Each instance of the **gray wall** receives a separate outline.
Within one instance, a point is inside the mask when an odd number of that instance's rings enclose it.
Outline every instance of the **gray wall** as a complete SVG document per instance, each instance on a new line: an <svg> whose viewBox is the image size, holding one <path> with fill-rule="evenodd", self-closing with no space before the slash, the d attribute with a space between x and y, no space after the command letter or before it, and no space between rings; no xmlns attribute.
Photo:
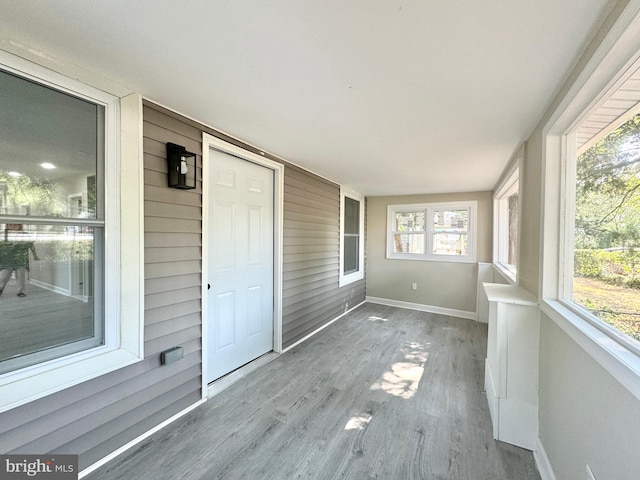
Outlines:
<svg viewBox="0 0 640 480"><path fill-rule="evenodd" d="M493 201L491 192L448 194L369 197L367 203L367 296L444 308L471 313L476 313L477 263L462 263L402 260L386 258L387 205L398 204L427 203L478 200L477 220L478 224L477 239L477 262L492 262L492 209ZM415 292L410 287L413 282L418 283L418 288Z"/></svg>
<svg viewBox="0 0 640 480"><path fill-rule="evenodd" d="M539 408L540 438L558 480L586 479L585 471L588 464L598 480L637 480L640 475L640 458L637 453L640 442L640 402L551 320L542 314L540 337L540 369Z"/></svg>
<svg viewBox="0 0 640 480"><path fill-rule="evenodd" d="M365 294L365 280L359 281L341 288L338 287L339 267L339 225L340 191L339 186L296 167L286 165L285 172L284 210L283 329L283 347L287 347L364 300Z"/></svg>
<svg viewBox="0 0 640 480"><path fill-rule="evenodd" d="M283 348L287 347L364 300L365 290L364 280L342 288L338 288L339 262L339 222L340 186L272 155L260 155L285 165L284 179L283 296ZM160 138L157 170L154 174L158 183L156 188L145 194L157 196L159 200L166 198L168 192L179 197L192 208L184 207L167 214L167 205L157 204L152 212L159 212L156 218L146 212L145 242L158 241L157 247L166 247L155 252L160 259L167 255L177 256L175 262L156 267L164 270L179 269L189 276L190 284L196 282L196 289L183 290L177 285L183 295L197 302L198 317L200 311L199 294L192 298L200 287L200 248L201 220L200 213L201 189L182 191L166 188L166 165L164 144L169 141L185 146L187 150L198 154L201 162L203 132L222 138L253 153L261 153L257 149L167 110L147 102L144 114L146 127ZM180 252L192 245L197 246L198 256L183 259ZM174 134L168 138L156 130L163 125L169 125ZM174 228L173 233L160 233ZM145 140L145 151L149 142Z"/></svg>
<svg viewBox="0 0 640 480"><path fill-rule="evenodd" d="M200 303L200 185L196 191L180 191L166 187L165 141L184 141L187 147L195 146L181 125L145 106L144 114L145 298L144 361L48 396L0 415L0 451L11 453L61 453L80 454L80 469L85 468L195 402L201 398ZM177 344L185 346L185 359L166 367L160 367L159 352Z"/></svg>
<svg viewBox="0 0 640 480"><path fill-rule="evenodd" d="M636 479L640 470L640 457L637 453L637 447L640 443L640 401L607 372L571 338L563 332L553 320L542 314L540 337L539 415L540 439L558 480L586 479L586 464L590 466L597 479ZM521 250L520 254L519 275L522 286L534 294L538 295L540 278L540 233L543 228L541 206L544 141L541 129L569 91L581 69L599 46L601 41L626 2L617 2L611 17L606 21L528 141L523 169Z"/></svg>
<svg viewBox="0 0 640 480"><path fill-rule="evenodd" d="M144 109L145 297L144 361L27 404L0 415L0 453L59 453L80 454L80 469L85 468L201 399L201 172L199 168L196 190L180 190L167 188L166 142L177 143L196 153L201 165L202 131L225 138L225 136L145 101ZM338 289L339 217L339 186L282 161L285 165L284 312L284 343L286 347L364 300L365 280ZM176 345L185 347L185 359L168 366L160 367L159 352Z"/></svg>

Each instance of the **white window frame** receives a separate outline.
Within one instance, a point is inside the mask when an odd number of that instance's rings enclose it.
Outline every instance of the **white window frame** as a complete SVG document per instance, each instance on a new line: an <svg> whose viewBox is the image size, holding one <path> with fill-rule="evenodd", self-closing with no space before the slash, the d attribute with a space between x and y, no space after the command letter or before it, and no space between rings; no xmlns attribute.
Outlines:
<svg viewBox="0 0 640 480"><path fill-rule="evenodd" d="M473 201L464 201L429 203L393 205L387 205L387 245L386 258L391 259L466 263L476 263L477 213L477 201ZM433 233L433 211L442 209L448 210L455 209L469 209L468 250L467 255L454 255L432 254ZM421 211L425 211L425 254L394 252L394 238L393 238L395 214L405 212Z"/></svg>
<svg viewBox="0 0 640 480"><path fill-rule="evenodd" d="M0 413L139 361L143 359L143 281L143 240L142 99L138 94L116 95L98 89L9 53L0 50L0 64L4 70L103 106L105 110L105 284L105 344L101 346L0 375ZM70 72L77 67L69 67Z"/></svg>
<svg viewBox="0 0 640 480"><path fill-rule="evenodd" d="M602 43L605 47L597 50L583 67L571 87L543 128L543 174L542 178L543 200L542 208L543 218L540 286L540 309L610 374L640 400L640 353L612 329L572 302L566 302L568 284L573 278L573 206L570 201L575 197L574 173L570 170L575 167L575 129L622 81L624 75L636 69L640 63L640 1L633 0L615 23Z"/></svg>
<svg viewBox="0 0 640 480"><path fill-rule="evenodd" d="M510 284L517 284L517 275L520 246L521 192L520 172L522 160L524 155L522 146L515 159L512 163L502 181L495 190L494 200L493 257L494 266L506 279ZM509 211L508 198L518 191L519 198L517 210L518 222L518 233L516 241L516 263L512 266L508 264L509 237Z"/></svg>
<svg viewBox="0 0 640 480"><path fill-rule="evenodd" d="M341 187L340 190L340 237L339 246L340 250L339 261L339 287L342 287L364 278L364 247L365 249L364 236L365 197L364 196ZM350 198L359 202L359 249L358 270L346 275L344 273L344 256L345 218L345 197Z"/></svg>

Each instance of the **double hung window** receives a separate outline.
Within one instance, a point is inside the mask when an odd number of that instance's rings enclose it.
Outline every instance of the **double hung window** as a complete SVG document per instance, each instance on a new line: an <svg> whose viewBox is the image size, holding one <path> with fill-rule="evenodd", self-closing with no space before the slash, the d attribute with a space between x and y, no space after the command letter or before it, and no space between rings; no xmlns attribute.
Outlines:
<svg viewBox="0 0 640 480"><path fill-rule="evenodd" d="M0 71L0 92L1 98L0 125L3 135L0 157L0 290L2 298L3 334L0 341L0 374L104 344L105 209L104 202L105 105L51 87L6 71Z"/></svg>
<svg viewBox="0 0 640 480"><path fill-rule="evenodd" d="M0 339L0 411L4 410L139 360L142 355L141 299L142 289L141 185L140 126L141 100L136 94L120 98L7 54L0 52L0 200L0 320L2 324ZM126 218L121 216L122 204L128 205ZM126 263L120 246L126 242ZM123 288L128 288L126 296L121 295ZM121 156L129 163L121 163Z"/></svg>
<svg viewBox="0 0 640 480"><path fill-rule="evenodd" d="M477 202L448 202L436 204L422 204L392 205L388 206L387 219L387 258L424 260L468 262L475 262L475 238Z"/></svg>
<svg viewBox="0 0 640 480"><path fill-rule="evenodd" d="M341 188L341 225L340 248L340 274L339 281L340 287L364 278L364 198L359 195L346 192Z"/></svg>

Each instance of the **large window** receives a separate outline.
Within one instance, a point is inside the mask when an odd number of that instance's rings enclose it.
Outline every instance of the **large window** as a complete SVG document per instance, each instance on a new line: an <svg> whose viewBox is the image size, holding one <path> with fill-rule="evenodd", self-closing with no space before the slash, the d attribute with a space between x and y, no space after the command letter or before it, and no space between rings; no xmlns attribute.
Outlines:
<svg viewBox="0 0 640 480"><path fill-rule="evenodd" d="M517 272L518 240L519 200L519 171L520 153L501 185L497 188L494 198L494 264L515 283Z"/></svg>
<svg viewBox="0 0 640 480"><path fill-rule="evenodd" d="M580 148L575 157L575 164L570 164L568 170L572 177L572 204L568 210L573 213L573 230L567 229L567 237L572 238L573 256L572 282L566 286L565 298L577 305L591 318L606 326L606 330L621 336L640 350L640 115L635 115L629 120L617 126L609 134L596 136L587 148Z"/></svg>
<svg viewBox="0 0 640 480"><path fill-rule="evenodd" d="M0 226L0 378L0 412L138 360L142 357L141 274L140 98L136 94L121 99L7 54L0 52ZM120 216L122 202L127 205L127 216ZM125 242L128 248L125 253L119 246ZM126 156L127 165L119 159Z"/></svg>
<svg viewBox="0 0 640 480"><path fill-rule="evenodd" d="M544 127L542 215L540 306L544 314L586 351L592 358L636 397L640 399L640 344L637 340L639 290L635 286L637 271L634 256L639 245L637 233L638 197L638 150L637 123L640 68L640 25L637 21L629 22L621 18L603 42L612 47L597 50L580 71L570 91L550 116L549 121ZM637 20L638 12L635 6L627 12Z"/></svg>
<svg viewBox="0 0 640 480"><path fill-rule="evenodd" d="M339 281L340 287L364 278L364 198L359 195L346 192L341 188L341 226L340 249L340 274Z"/></svg>
<svg viewBox="0 0 640 480"><path fill-rule="evenodd" d="M475 262L475 238L477 202L449 202L437 204L423 204L389 205L387 215L387 258L424 260L468 262Z"/></svg>
<svg viewBox="0 0 640 480"><path fill-rule="evenodd" d="M104 186L104 141L105 107L8 72L0 70L0 129L3 133L0 145L0 295L2 299L3 332L0 338L0 374L104 344L104 238L105 227L104 204Z"/></svg>

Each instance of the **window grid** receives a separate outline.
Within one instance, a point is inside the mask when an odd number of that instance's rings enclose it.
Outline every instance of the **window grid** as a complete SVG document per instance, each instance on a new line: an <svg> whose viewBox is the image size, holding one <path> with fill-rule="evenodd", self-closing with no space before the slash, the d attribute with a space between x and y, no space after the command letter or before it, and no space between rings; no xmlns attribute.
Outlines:
<svg viewBox="0 0 640 480"><path fill-rule="evenodd" d="M341 287L360 280L364 278L364 209L365 201L364 197L358 194L347 192L341 187L340 196L340 247L339 270L339 286Z"/></svg>
<svg viewBox="0 0 640 480"><path fill-rule="evenodd" d="M82 302L101 297L93 310L104 327L98 346L49 358L42 358L30 366L6 364L5 373L0 373L0 413L114 370L141 361L144 357L143 329L142 212L142 97L134 92L119 98L116 93L95 88L59 73L0 50L0 68L4 73L87 102L105 111L99 115L94 146L76 147L67 155L44 159L32 166L31 160L5 154L3 169L8 176L26 181L43 175L35 172L61 161L76 175L82 171L83 184L68 182L60 170L55 170L35 184L40 190L54 184L56 194L26 201L17 197L23 193L9 192L11 182L7 182L7 202L4 196L4 187L0 181L0 223L12 238L20 231L24 240L37 233L43 241L52 241L52 232L56 234L58 248L38 251L39 261L30 253L34 268L37 261L67 265L70 257L83 261L90 255L102 271L94 276L93 266L49 269L57 274L48 278L63 279L79 274L96 280L94 285L71 281L66 291L51 290L54 295L73 295L74 301ZM35 117L35 133L21 136L18 145L45 140L46 148L56 146L69 149L75 142L84 139L88 126L93 131L96 124L72 109L58 107L57 112L64 112L64 120L51 122L46 116ZM21 97L8 95L14 100L11 111L8 102L3 103L5 118L0 129L6 137L11 127L14 133L27 131L19 122L27 118L6 114L17 110L23 103L14 101ZM79 156L97 154L94 172L74 168L84 163ZM41 126L71 130L63 136L45 136L49 129ZM16 295L15 282L5 294L11 294L14 300L25 300ZM69 332L75 335L78 330L60 329L54 326L53 334ZM127 216L120 216L121 204L127 205ZM59 64L61 71L69 71L70 64ZM6 75L1 89L8 92ZM121 241L127 244L127 252L120 250ZM30 172L24 171L29 165L36 168ZM76 244L67 240L75 234ZM36 290L26 291L27 299ZM96 148L95 144L104 144L104 149ZM35 276L27 278L30 283L36 280ZM91 247L87 236L93 236ZM57 318L67 321L69 316Z"/></svg>
<svg viewBox="0 0 640 480"><path fill-rule="evenodd" d="M387 258L446 261L475 261L474 237L476 202L452 202L441 204L388 205L388 225Z"/></svg>

